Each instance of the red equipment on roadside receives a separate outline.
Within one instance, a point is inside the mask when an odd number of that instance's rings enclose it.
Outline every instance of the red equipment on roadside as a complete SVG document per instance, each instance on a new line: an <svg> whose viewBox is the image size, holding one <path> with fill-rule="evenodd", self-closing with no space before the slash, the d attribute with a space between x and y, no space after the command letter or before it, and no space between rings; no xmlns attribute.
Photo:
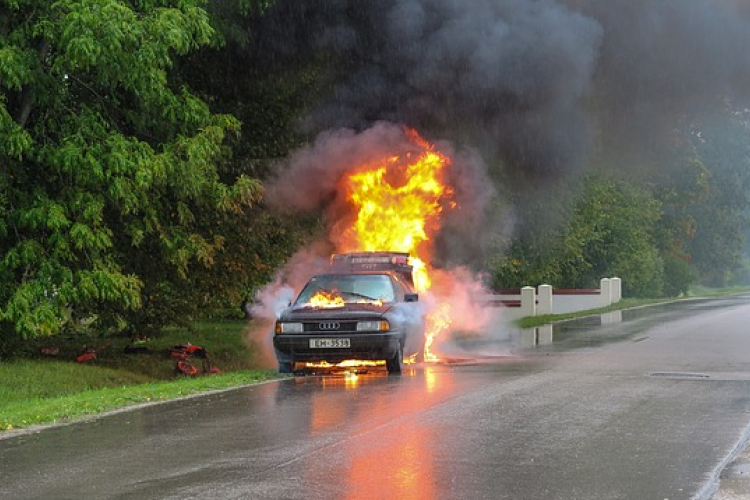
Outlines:
<svg viewBox="0 0 750 500"><path fill-rule="evenodd" d="M170 357L175 360L175 373L191 376L195 376L201 374L218 374L222 371L211 364L208 354L204 348L200 346L195 345L189 343L180 344L173 346L170 350ZM192 357L199 358L202 362L202 370L197 367L190 361Z"/></svg>
<svg viewBox="0 0 750 500"><path fill-rule="evenodd" d="M77 355L76 360L78 363L82 363L94 360L97 356L97 352L101 350L110 345L112 341L109 340L99 345L94 348L91 348L84 346L83 350Z"/></svg>

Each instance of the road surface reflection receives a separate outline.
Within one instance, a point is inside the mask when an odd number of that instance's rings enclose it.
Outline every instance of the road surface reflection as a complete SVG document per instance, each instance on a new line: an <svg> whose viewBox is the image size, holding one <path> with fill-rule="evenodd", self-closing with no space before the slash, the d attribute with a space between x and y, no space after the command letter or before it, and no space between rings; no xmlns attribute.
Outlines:
<svg viewBox="0 0 750 500"><path fill-rule="evenodd" d="M371 499L375 490L380 498L432 499L437 498L433 443L441 437L435 434L435 427L423 419L412 418L413 414L421 413L455 391L453 375L446 366L425 364L406 368L401 376L389 376L384 368L369 370L365 373L348 372L310 377L297 377L293 384L305 392L312 386L318 388L309 393L309 422L304 423L297 418L297 422L309 428L312 435L331 435L331 448L304 456L299 467L304 484L315 484L323 480L340 483L341 498L354 499ZM368 442L368 435L380 436L372 445L362 446L363 441ZM325 461L333 456L342 458L330 461L340 465L327 467ZM394 412L402 416L394 418Z"/></svg>

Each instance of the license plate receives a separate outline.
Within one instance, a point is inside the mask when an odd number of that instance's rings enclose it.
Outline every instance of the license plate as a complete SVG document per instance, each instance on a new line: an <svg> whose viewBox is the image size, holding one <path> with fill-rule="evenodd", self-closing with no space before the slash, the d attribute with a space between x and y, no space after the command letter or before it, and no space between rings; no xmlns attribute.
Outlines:
<svg viewBox="0 0 750 500"><path fill-rule="evenodd" d="M309 344L310 348L350 348L350 338L316 338L309 340Z"/></svg>

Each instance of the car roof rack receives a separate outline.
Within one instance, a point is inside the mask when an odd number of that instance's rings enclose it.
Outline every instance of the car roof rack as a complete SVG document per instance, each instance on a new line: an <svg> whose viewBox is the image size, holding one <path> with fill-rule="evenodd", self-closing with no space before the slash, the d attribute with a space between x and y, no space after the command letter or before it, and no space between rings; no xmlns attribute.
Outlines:
<svg viewBox="0 0 750 500"><path fill-rule="evenodd" d="M330 263L331 267L334 272L345 273L388 271L396 272L409 283L413 286L413 277L412 275L413 267L409 262L409 254L402 252L357 252L353 253L332 254Z"/></svg>

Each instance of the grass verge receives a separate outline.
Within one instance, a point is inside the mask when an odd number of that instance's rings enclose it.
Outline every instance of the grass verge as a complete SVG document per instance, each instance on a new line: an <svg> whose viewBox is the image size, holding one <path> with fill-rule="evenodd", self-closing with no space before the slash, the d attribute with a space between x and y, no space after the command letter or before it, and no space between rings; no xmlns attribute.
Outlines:
<svg viewBox="0 0 750 500"><path fill-rule="evenodd" d="M561 314L550 314L546 315L530 316L518 319L516 323L520 328L531 328L541 326L549 323L579 318L592 315L601 314L608 312L647 305L653 305L672 301L673 299L624 299L619 302L610 306L602 308Z"/></svg>
<svg viewBox="0 0 750 500"><path fill-rule="evenodd" d="M121 338L107 339L109 343L97 353L96 359L88 363L75 363L76 354L86 345L101 345L104 339L87 337L59 337L27 342L12 360L0 362L0 436L5 432L34 425L69 422L76 419L138 404L163 401L200 393L257 383L279 377L275 370L260 369L260 349L248 341L247 329L251 326L247 321L200 321L187 328L169 329L158 337L149 340L144 351L136 354L127 354L125 349L130 343L130 339ZM174 361L169 356L169 347L186 342L203 346L208 351L212 364L220 368L224 373L191 377L174 375ZM56 347L59 353L53 358L43 357L40 353L42 348Z"/></svg>
<svg viewBox="0 0 750 500"><path fill-rule="evenodd" d="M242 386L278 378L277 372L269 370L257 370L253 371L240 371L217 375L168 381L154 382L118 387L107 387L49 397L39 396L8 403L4 401L0 406L0 431L7 431L39 424L62 423L112 410L145 403L165 401L205 392ZM13 369L13 362L9 368Z"/></svg>
<svg viewBox="0 0 750 500"><path fill-rule="evenodd" d="M639 299L628 298L610 306L597 309L574 312L563 314L556 314L533 316L521 318L516 321L517 326L521 328L531 328L541 326L549 323L599 314L638 307L661 304L685 299L719 297L731 295L750 291L749 287L718 288L696 287L685 296L677 298Z"/></svg>

